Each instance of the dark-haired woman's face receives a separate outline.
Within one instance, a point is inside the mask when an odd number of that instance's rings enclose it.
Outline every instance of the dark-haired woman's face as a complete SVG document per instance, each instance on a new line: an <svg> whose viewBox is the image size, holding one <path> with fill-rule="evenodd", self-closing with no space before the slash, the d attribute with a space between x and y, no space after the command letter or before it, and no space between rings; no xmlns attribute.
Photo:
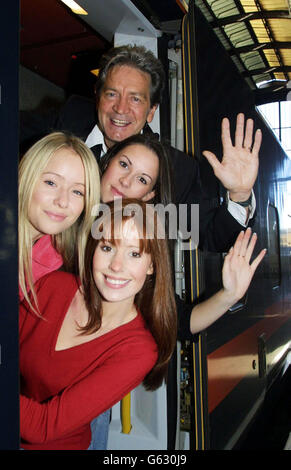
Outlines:
<svg viewBox="0 0 291 470"><path fill-rule="evenodd" d="M110 202L115 198L133 198L141 200L145 202L153 198L155 194L153 189L157 181L159 170L159 160L156 154L151 150L141 144L133 144L120 151L110 162L101 180L101 198L104 203Z"/></svg>

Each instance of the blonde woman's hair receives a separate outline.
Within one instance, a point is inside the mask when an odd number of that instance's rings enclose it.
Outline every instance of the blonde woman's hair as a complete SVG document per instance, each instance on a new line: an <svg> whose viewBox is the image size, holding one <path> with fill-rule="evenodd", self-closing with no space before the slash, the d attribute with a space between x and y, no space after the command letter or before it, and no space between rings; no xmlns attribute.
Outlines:
<svg viewBox="0 0 291 470"><path fill-rule="evenodd" d="M26 153L21 160L19 166L19 216L18 220L19 230L19 284L24 296L32 307L28 294L30 290L36 307L37 305L36 295L33 286L32 263L32 248L33 242L31 232L31 227L28 216L30 202L35 186L55 152L62 148L68 148L74 150L80 157L84 166L85 178L85 199L83 212L74 224L61 233L52 236L53 245L62 257L65 270L77 272L82 276L84 267L84 257L86 242L94 220L93 211L94 206L99 204L100 196L100 181L98 164L92 152L80 138L61 132L55 132L46 136L34 144Z"/></svg>

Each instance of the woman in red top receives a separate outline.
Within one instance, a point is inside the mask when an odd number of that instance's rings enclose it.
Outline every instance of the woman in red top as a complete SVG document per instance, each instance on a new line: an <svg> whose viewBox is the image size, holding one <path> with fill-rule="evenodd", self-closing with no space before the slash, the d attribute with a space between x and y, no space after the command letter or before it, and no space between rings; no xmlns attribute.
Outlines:
<svg viewBox="0 0 291 470"><path fill-rule="evenodd" d="M94 206L99 203L99 170L94 155L80 139L60 132L56 132L48 135L33 145L22 158L19 165L19 268L20 300L24 297L28 300L28 292L32 291L34 297L33 283L45 274L57 269L64 264L64 269L74 269L75 253L77 247L80 255L80 266L83 266L83 258L84 248L93 219L91 213Z"/></svg>
<svg viewBox="0 0 291 470"><path fill-rule="evenodd" d="M161 204L165 207L173 201L171 177L171 167L168 154L165 148L155 137L143 134L139 134L130 137L116 144L108 150L107 154L101 158L100 166L101 174L101 200L106 203L118 198L137 198L152 204ZM234 256L234 263L243 262L243 266L235 265L232 275L237 277L234 290L222 289L206 301L194 304L187 304L176 295L176 305L178 317L178 340L192 340L191 335L205 329L223 315L245 292L257 265L264 255L264 250L254 265L250 266L248 260ZM109 423L109 413L106 412L96 418L92 423L92 442L90 446L92 450L106 449ZM246 246L250 240L251 232L248 228L245 233L241 233L236 244L235 252L239 253L239 245ZM251 241L251 246L255 247L256 235L254 234ZM225 264L224 273L228 269L229 263ZM223 279L228 282L227 276ZM240 289L236 292L236 286Z"/></svg>
<svg viewBox="0 0 291 470"><path fill-rule="evenodd" d="M20 357L21 387L20 408L22 447L26 449L88 449L91 437L90 424L91 420L114 404L143 381L146 388L152 391L161 384L167 371L167 365L176 343L176 316L174 295L172 287L171 266L166 239L159 239L156 225L150 225L153 220L147 212L145 203L137 201L130 201L135 206L125 216L123 208L128 207L129 201L123 200L121 212L114 211L114 204L109 204L110 212L94 226L94 236L89 236L85 254L85 264L81 282L72 274L57 271L41 278L35 286L41 318L34 313L27 302L23 302L20 309ZM151 236L145 231L152 229Z"/></svg>

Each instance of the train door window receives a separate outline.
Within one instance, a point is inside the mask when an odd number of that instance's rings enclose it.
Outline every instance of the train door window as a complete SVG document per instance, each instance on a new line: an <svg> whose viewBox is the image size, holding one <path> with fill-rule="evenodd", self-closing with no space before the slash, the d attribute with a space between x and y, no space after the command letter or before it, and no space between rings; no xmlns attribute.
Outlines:
<svg viewBox="0 0 291 470"><path fill-rule="evenodd" d="M273 288L278 288L280 284L281 280L280 252L279 233L279 220L277 208L273 205L269 203L268 205L267 216L268 243L269 270L268 274Z"/></svg>

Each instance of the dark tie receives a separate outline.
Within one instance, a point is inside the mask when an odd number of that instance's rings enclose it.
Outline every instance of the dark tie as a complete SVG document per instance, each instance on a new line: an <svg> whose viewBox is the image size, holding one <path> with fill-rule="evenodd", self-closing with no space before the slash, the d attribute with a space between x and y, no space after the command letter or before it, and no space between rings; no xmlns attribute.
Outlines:
<svg viewBox="0 0 291 470"><path fill-rule="evenodd" d="M98 144L96 145L92 147L91 146L91 150L94 154L98 164L99 164L100 160L100 157L102 148L102 144Z"/></svg>

